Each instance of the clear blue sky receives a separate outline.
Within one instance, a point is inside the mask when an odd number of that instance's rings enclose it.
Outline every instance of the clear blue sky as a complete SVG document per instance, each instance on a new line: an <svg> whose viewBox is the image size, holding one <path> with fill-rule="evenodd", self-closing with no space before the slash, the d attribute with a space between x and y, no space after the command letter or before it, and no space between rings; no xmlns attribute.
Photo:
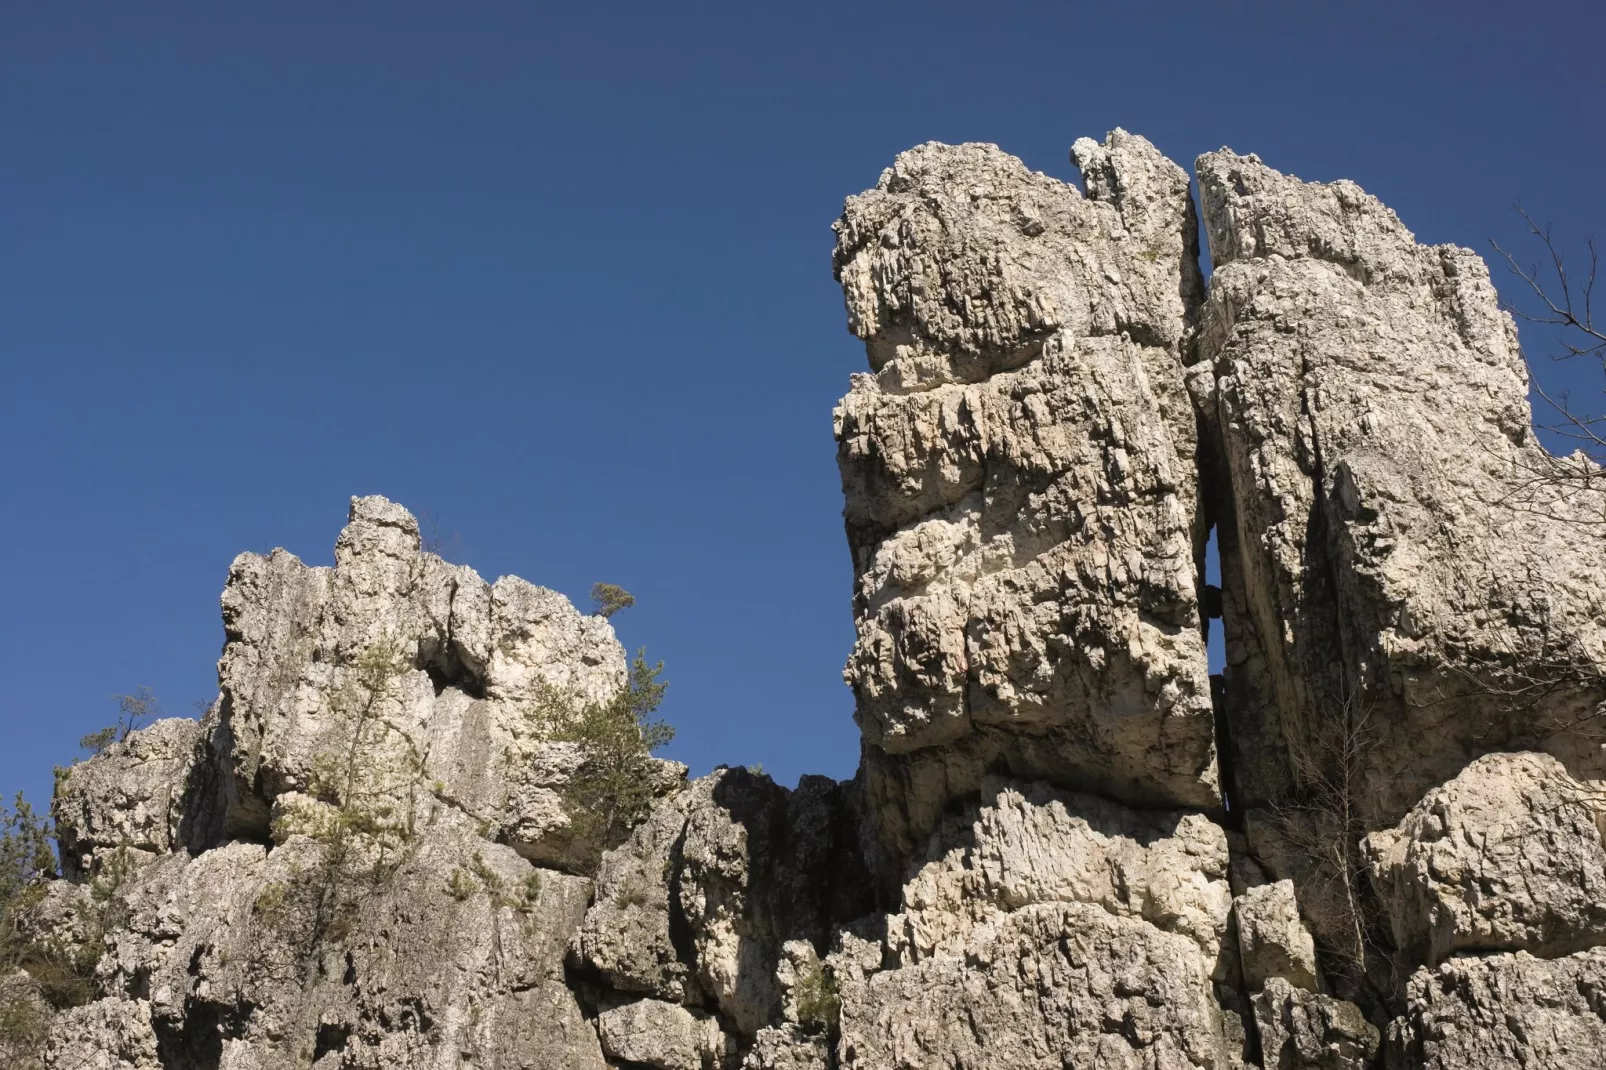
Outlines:
<svg viewBox="0 0 1606 1070"><path fill-rule="evenodd" d="M666 660L675 755L700 772L719 762L760 763L787 783L806 770L849 776L858 752L841 665L851 643L850 577L830 428L831 407L863 362L830 275L831 220L901 149L926 140L992 140L1048 173L1070 178L1069 143L1122 124L1182 162L1225 143L1308 179L1353 178L1394 207L1422 239L1482 246L1488 236L1516 238L1515 198L1567 236L1605 235L1602 16L1597 5L1440 3L1248 4L588 4L581 16L544 4L36 4L0 2L0 603L0 790L46 799L52 763L72 759L77 738L111 718L111 695L149 684L175 714L214 694L221 583L236 552L278 546L327 564L351 494L381 493L436 516L463 560L489 578L512 572L580 599L596 579L624 584L641 603L618 620L624 640Z"/></svg>

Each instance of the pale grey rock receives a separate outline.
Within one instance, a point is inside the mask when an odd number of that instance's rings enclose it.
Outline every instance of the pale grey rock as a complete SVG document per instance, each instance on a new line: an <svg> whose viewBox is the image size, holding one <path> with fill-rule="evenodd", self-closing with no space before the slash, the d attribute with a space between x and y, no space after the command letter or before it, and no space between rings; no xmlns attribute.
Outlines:
<svg viewBox="0 0 1606 1070"><path fill-rule="evenodd" d="M1225 150L1200 157L1197 167L1213 267L1201 338L1205 372L1189 379L1218 450L1231 516L1221 517L1228 662L1226 684L1242 804L1259 804L1289 790L1301 763L1322 763L1344 745L1342 724L1364 726L1356 792L1370 826L1394 822L1431 787L1448 779L1479 752L1507 749L1549 750L1583 778L1606 773L1606 758L1588 726L1606 698L1606 546L1591 527L1567 519L1602 513L1598 494L1564 500L1527 479L1547 459L1531 428L1526 374L1511 321L1500 309L1484 263L1465 248L1419 245L1394 214L1351 182L1307 183Z"/></svg>
<svg viewBox="0 0 1606 1070"><path fill-rule="evenodd" d="M1243 979L1249 990L1260 989L1272 978L1282 978L1294 987L1314 992L1319 990L1318 967L1314 940L1300 918L1292 881L1285 880L1249 889L1233 901Z"/></svg>
<svg viewBox="0 0 1606 1070"><path fill-rule="evenodd" d="M859 854L857 830L843 789L824 777L804 777L791 792L761 774L730 767L693 782L686 791L662 801L623 846L604 855L598 874L596 896L577 941L577 961L616 990L712 1009L747 1039L783 1017L783 951L790 940L825 947L835 924L869 910L869 885Z"/></svg>
<svg viewBox="0 0 1606 1070"><path fill-rule="evenodd" d="M1210 806L1218 801L1211 709L1197 591L1203 528L1196 500L1194 422L1182 373L1193 347L1191 312L1199 292L1187 175L1142 139L1116 130L1102 146L1085 139L1073 150L1090 193L1036 172L990 145L924 145L900 155L873 190L848 199L837 233L835 262L853 332L865 341L873 375L858 375L834 414L853 563L858 638L846 669L865 743L864 769L871 813L883 852L883 893L895 888L949 799L975 791L984 772L1004 766L1019 776L1076 784L1135 803Z"/></svg>
<svg viewBox="0 0 1606 1070"><path fill-rule="evenodd" d="M1140 919L1115 916L1097 905L1047 902L1012 911L976 933L963 956L938 955L906 967L874 974L865 982L845 985L839 1056L842 1067L962 1067L973 1070L1050 1066L1133 1067L1147 1070L1238 1065L1211 984L1212 964L1190 938L1162 931Z"/></svg>
<svg viewBox="0 0 1606 1070"><path fill-rule="evenodd" d="M1606 949L1599 948L1556 959L1538 959L1525 952L1454 956L1432 969L1419 969L1409 981L1407 1014L1391 1026L1387 1065L1393 1070L1596 1070L1606 1063Z"/></svg>
<svg viewBox="0 0 1606 1070"><path fill-rule="evenodd" d="M1299 988L1280 977L1272 977L1252 1000L1262 1049L1262 1066L1267 1070L1367 1070L1380 1045L1380 1033L1354 1004Z"/></svg>
<svg viewBox="0 0 1606 1070"><path fill-rule="evenodd" d="M171 851L179 843L188 779L202 735L201 725L192 719L163 719L106 747L102 752L65 770L59 777L51 807L64 875L71 880L94 874L100 857L121 850L132 860Z"/></svg>
<svg viewBox="0 0 1606 1070"><path fill-rule="evenodd" d="M1242 1038L1215 997L1215 983L1226 978L1225 936L1231 903L1226 834L1202 815L1138 811L1093 797L1034 785L989 781L981 803L946 821L934 838L928 861L903 888L903 910L885 919L883 948L848 933L828 960L839 983L842 1008L838 1056L841 1067L1020 1067L1024 1066L1225 1067L1240 1065Z"/></svg>
<svg viewBox="0 0 1606 1070"><path fill-rule="evenodd" d="M742 1070L831 1070L831 1048L826 1036L805 1031L794 1025L770 1027L760 1031L741 1064Z"/></svg>
<svg viewBox="0 0 1606 1070"><path fill-rule="evenodd" d="M52 1023L44 1063L47 1070L168 1070L159 1059L156 1036L153 1030L149 1003L142 1000L108 998L61 1012Z"/></svg>
<svg viewBox="0 0 1606 1070"><path fill-rule="evenodd" d="M679 1005L651 999L643 999L602 1010L597 1016L597 1028L604 1053L611 1058L656 1067L660 1070L700 1070L719 1066L725 1049L724 1038L716 1022L706 1013L691 1011Z"/></svg>
<svg viewBox="0 0 1606 1070"><path fill-rule="evenodd" d="M1452 952L1468 950L1526 950L1547 959L1606 942L1606 847L1602 844L1601 823L1606 820L1606 795L1574 779L1557 759L1540 753L1492 754L1476 760L1448 783L1429 792L1395 828L1373 833L1364 841L1373 884L1389 916L1396 945L1430 966Z"/></svg>
<svg viewBox="0 0 1606 1070"><path fill-rule="evenodd" d="M359 707L372 724L372 763L390 767L395 793L411 793L419 783L537 863L576 868L595 855L596 845L572 842L560 792L580 759L573 746L549 741L553 692L581 701L603 701L625 682L625 655L606 619L581 614L561 595L506 576L489 585L468 567L452 565L421 550L417 523L403 508L382 498L353 498L349 523L337 542L334 568L309 568L281 549L266 557L244 553L234 563L222 598L227 642L219 666L229 805L224 836L261 836L275 795L311 788L317 755L342 751L350 742ZM398 669L372 703L358 665L362 658L388 646Z"/></svg>
<svg viewBox="0 0 1606 1070"><path fill-rule="evenodd" d="M576 961L583 969L596 972L607 985L621 993L636 993L696 1005L704 1001L689 964L683 961L671 933L671 900L679 901L674 879L690 791L658 801L646 820L636 827L623 845L602 854L596 878L596 894L576 941Z"/></svg>
<svg viewBox="0 0 1606 1070"><path fill-rule="evenodd" d="M296 832L270 852L257 844L233 843L195 856L169 855L140 869L119 893L129 915L101 965L102 984L110 993L149 993L150 1016L167 1065L188 1066L222 1047L224 1065L274 1067L306 1064L336 1053L338 1066L420 1068L470 1061L482 1067L555 1067L602 1070L598 1040L564 981L563 959L590 897L588 880L534 868L509 849L448 826L428 829L383 871L331 869L331 846Z"/></svg>
<svg viewBox="0 0 1606 1070"><path fill-rule="evenodd" d="M1228 855L1224 830L1200 814L1133 810L1096 797L1062 792L1041 784L984 781L982 803L947 821L934 839L940 850L903 887L903 910L887 919L887 947L894 963L913 963L936 954L962 955L975 931L994 925L1001 915L1039 903L1083 903L1189 938L1212 965L1219 953L1233 899L1226 878Z"/></svg>

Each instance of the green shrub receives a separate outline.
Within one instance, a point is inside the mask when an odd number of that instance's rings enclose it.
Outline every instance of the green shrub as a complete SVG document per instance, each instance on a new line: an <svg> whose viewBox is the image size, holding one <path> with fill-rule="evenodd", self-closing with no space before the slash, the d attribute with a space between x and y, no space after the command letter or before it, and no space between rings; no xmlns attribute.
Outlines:
<svg viewBox="0 0 1606 1070"><path fill-rule="evenodd" d="M799 1022L807 1031L831 1033L838 1029L840 1017L841 1001L834 975L826 965L816 959L800 972L793 990Z"/></svg>
<svg viewBox="0 0 1606 1070"><path fill-rule="evenodd" d="M553 739L577 744L582 760L561 791L573 836L602 850L615 845L647 814L656 793L656 770L651 755L674 739L673 727L653 716L668 685L659 679L663 664L648 665L643 651L637 650L624 687L606 702L580 702L549 690L544 695L540 710L550 726Z"/></svg>
<svg viewBox="0 0 1606 1070"><path fill-rule="evenodd" d="M594 605L593 613L606 619L623 609L633 606L636 600L630 593L620 586L598 582L591 588L591 596Z"/></svg>
<svg viewBox="0 0 1606 1070"><path fill-rule="evenodd" d="M41 976L48 980L58 972L76 980L78 963L71 960L57 964L51 949L38 947L20 932L24 912L38 903L44 890L40 880L55 875L55 858L50 847L46 820L37 815L19 791L12 807L0 802L0 1064L20 1070L32 1070L40 1064L50 1020L50 1006L45 1002Z"/></svg>

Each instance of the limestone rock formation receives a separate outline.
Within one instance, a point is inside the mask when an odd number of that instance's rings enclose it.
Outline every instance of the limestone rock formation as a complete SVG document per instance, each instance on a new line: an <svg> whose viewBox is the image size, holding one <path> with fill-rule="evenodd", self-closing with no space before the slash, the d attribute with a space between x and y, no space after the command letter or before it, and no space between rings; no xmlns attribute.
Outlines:
<svg viewBox="0 0 1606 1070"><path fill-rule="evenodd" d="M901 154L874 189L849 200L837 230L836 264L853 332L865 341L873 374L858 376L835 414L859 636L845 673L856 694L870 807L891 876L918 851L948 800L975 791L988 770L1082 785L1133 803L1209 807L1220 801L1197 579L1204 532L1196 498L1194 420L1183 385L1200 285L1188 177L1141 138L1117 131L1102 145L1083 139L1075 148L1088 195L986 145L925 145Z"/></svg>
<svg viewBox="0 0 1606 1070"><path fill-rule="evenodd" d="M1232 897L1226 882L1227 848L1223 830L1199 814L1136 811L1095 797L1070 795L1043 787L989 782L981 803L950 819L934 839L932 857L903 889L903 909L885 919L882 951L856 963L852 954L835 956L834 968L842 983L840 1060L845 1067L922 1066L996 1068L1042 1065L1223 1068L1239 1065L1244 1027L1217 1002L1214 984L1229 977L1231 948L1223 944Z"/></svg>
<svg viewBox="0 0 1606 1070"><path fill-rule="evenodd" d="M1551 1070L1596 1070L1606 1059L1606 948L1598 948L1555 959L1539 959L1525 952L1454 957L1433 970L1421 970L1410 980L1407 1015L1395 1025L1389 1070L1514 1070L1541 1066Z"/></svg>
<svg viewBox="0 0 1606 1070"><path fill-rule="evenodd" d="M641 1070L1373 1070L1601 1067L1606 1044L1606 540L1569 519L1606 508L1586 490L1570 498L1531 478L1547 461L1529 426L1525 369L1482 262L1464 249L1420 246L1392 213L1351 183L1308 184L1224 149L1196 163L1213 273L1205 292L1187 174L1141 138L1119 131L1072 148L1083 189L1039 174L991 145L923 145L903 154L839 220L834 267L869 364L835 412L858 635L846 667L864 743L853 781L805 777L792 789L738 767L690 780L674 762L647 771L656 801L620 842L589 839L565 792L587 757L552 734L560 706L610 700L627 679L624 655L607 621L515 577L492 582L422 551L415 520L384 498L355 498L331 568L310 568L284 551L237 558L226 585L219 697L201 722L159 721L64 774L54 804L64 877L28 888L8 913L0 1009L25 1025L0 1037L47 1070ZM1204 649L1219 615L1227 664L1212 678ZM1221 587L1204 583L1210 531L1220 553Z"/></svg>
<svg viewBox="0 0 1606 1070"><path fill-rule="evenodd" d="M509 576L489 585L470 569L422 552L417 523L405 510L380 498L354 499L349 523L336 545L334 568L309 568L282 549L267 557L245 553L234 561L222 599L227 642L219 665L221 730L227 735L228 806L223 833L232 837L265 834L272 800L286 791L305 791L316 775L316 757L341 747L349 733L357 661L381 642L408 671L391 680L376 715L384 727L373 762L390 766L399 791L421 780L453 807L493 827L496 836L538 863L571 865L587 846L570 843L558 793L576 757L571 746L547 741L541 716L545 689L556 689L583 701L601 699L622 685L625 656L605 619L580 615L564 597Z"/></svg>
<svg viewBox="0 0 1606 1070"><path fill-rule="evenodd" d="M623 846L605 856L597 878L596 901L578 938L577 957L582 970L594 973L613 989L717 1012L728 1030L748 1040L783 1018L783 964L790 941L824 950L835 927L870 910L869 883L861 859L855 818L841 788L825 777L805 777L794 792L777 786L767 777L741 769L725 769L694 782L688 790L660 805Z"/></svg>
<svg viewBox="0 0 1606 1070"><path fill-rule="evenodd" d="M58 780L52 810L64 875L72 879L96 872L98 858L122 849L148 855L165 854L183 842L184 793L201 741L202 727L191 719L167 718L108 746L94 761L67 768Z"/></svg>
<svg viewBox="0 0 1606 1070"><path fill-rule="evenodd" d="M1606 795L1573 779L1556 759L1544 754L1490 754L1472 763L1453 780L1429 792L1396 828L1372 833L1365 841L1372 881L1388 913L1396 944L1429 965L1456 951L1523 950L1549 958L1602 943L1606 932L1606 853L1600 825L1606 821Z"/></svg>
<svg viewBox="0 0 1606 1070"><path fill-rule="evenodd" d="M1255 1016L1260 1041L1262 1066L1282 1070L1366 1070L1379 1048L1380 1034L1355 1005L1301 989L1280 977L1273 977L1254 998Z"/></svg>
<svg viewBox="0 0 1606 1070"><path fill-rule="evenodd" d="M1583 777L1606 773L1594 723L1606 699L1601 667L1606 664L1606 546L1592 528L1567 521L1602 511L1598 493L1568 496L1533 482L1545 456L1532 431L1524 368L1511 319L1501 310L1482 259L1464 248L1418 245L1394 214L1351 182L1307 183L1272 170L1257 159L1225 150L1199 158L1200 196L1214 270L1200 338L1207 374L1189 379L1218 448L1215 496L1231 509L1220 527L1228 646L1227 682L1240 801L1258 804L1309 779L1297 771L1353 744L1364 749L1356 793L1372 822L1390 822L1484 750L1531 749L1553 752Z"/></svg>

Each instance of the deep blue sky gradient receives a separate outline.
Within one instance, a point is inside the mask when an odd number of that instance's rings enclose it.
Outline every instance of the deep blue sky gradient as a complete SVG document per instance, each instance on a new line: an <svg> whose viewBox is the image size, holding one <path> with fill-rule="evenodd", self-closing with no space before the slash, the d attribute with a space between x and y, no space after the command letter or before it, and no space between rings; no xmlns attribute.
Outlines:
<svg viewBox="0 0 1606 1070"><path fill-rule="evenodd" d="M840 669L851 640L850 578L830 429L831 408L863 361L829 272L830 228L844 196L870 186L897 151L926 140L993 140L1040 170L1070 179L1069 143L1119 125L1144 134L1181 163L1225 143L1308 179L1352 178L1393 206L1424 241L1517 240L1516 198L1570 239L1605 233L1600 8L1550 4L1017 4L875 3L619 5L465 4L27 4L0 6L0 671L0 789L46 801L51 767L115 712L109 696L149 684L174 714L213 694L221 633L216 599L234 554L278 546L327 564L351 494L383 493L433 517L455 554L489 578L512 572L582 599L596 579L624 584L641 604L617 619L624 640L666 660L675 756L694 767L759 762L786 783L805 771L850 775L858 741Z"/></svg>

